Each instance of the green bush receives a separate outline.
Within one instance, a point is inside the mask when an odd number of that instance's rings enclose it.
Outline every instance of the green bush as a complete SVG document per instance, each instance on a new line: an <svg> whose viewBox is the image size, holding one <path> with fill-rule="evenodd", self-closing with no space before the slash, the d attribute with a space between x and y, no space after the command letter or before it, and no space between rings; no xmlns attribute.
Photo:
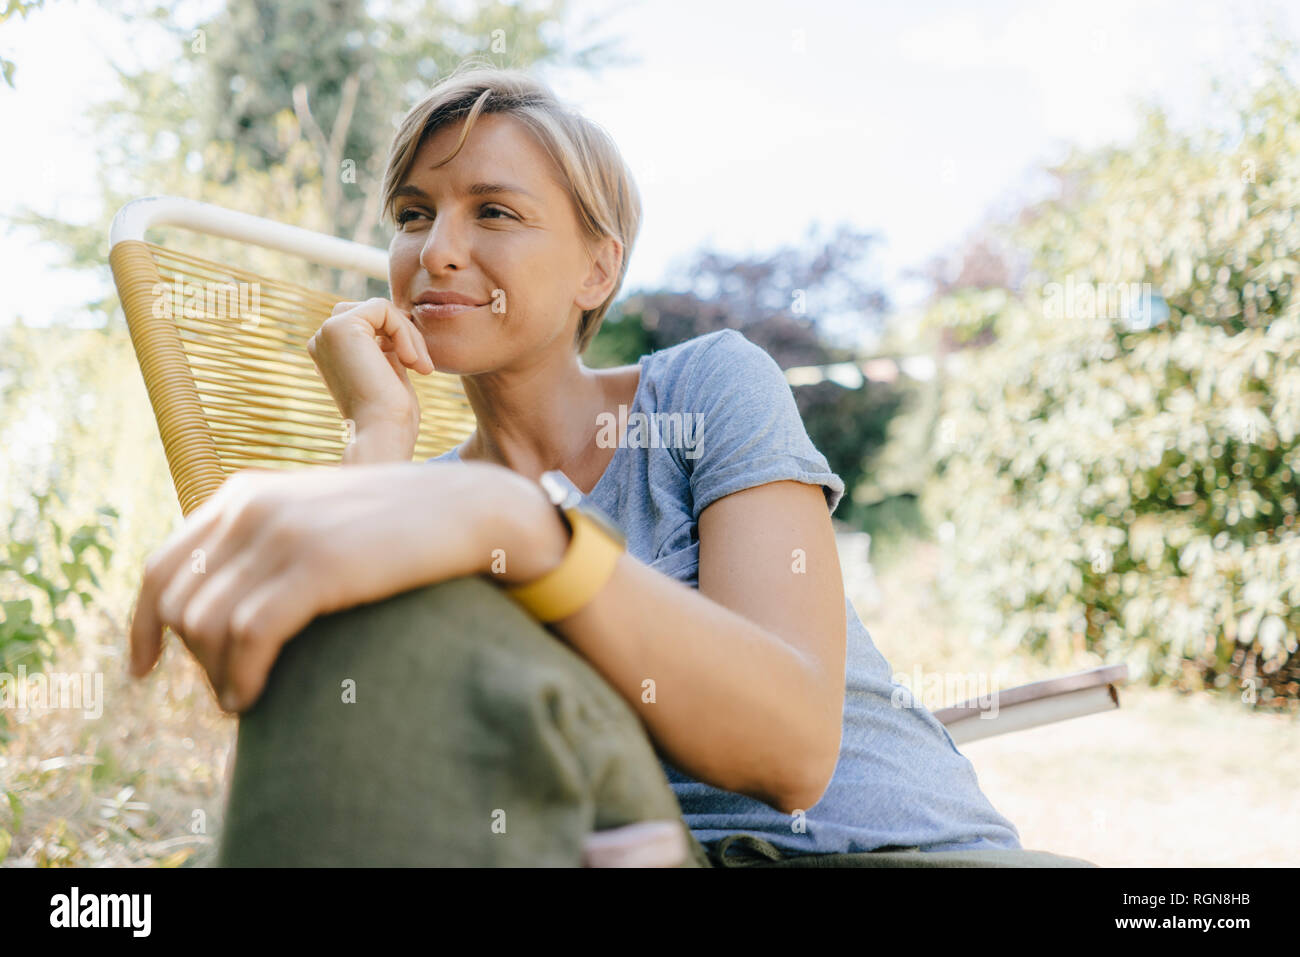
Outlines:
<svg viewBox="0 0 1300 957"><path fill-rule="evenodd" d="M93 605L102 586L91 555L97 553L100 572L110 563L117 511L108 505L97 508L94 522L82 524L69 535L53 513L52 498L66 504L64 496L56 489L30 496L35 509L29 515L16 508L9 521L6 539L0 546L0 672L16 675L19 665L31 673L45 666L53 656L60 640L73 641L76 628L69 614L73 596L83 609ZM5 713L0 708L0 736L4 735Z"/></svg>
<svg viewBox="0 0 1300 957"><path fill-rule="evenodd" d="M1232 687L1249 703L1294 705L1300 697L1300 533L1296 528L1300 465L1300 304L1292 291L1300 267L1300 90L1279 65L1239 109L1240 129L1181 135L1153 112L1131 147L1074 155L1057 171L1061 195L1027 212L1013 233L1029 268L1017 290L966 290L943 299L927 317L959 343L991 329L991 344L955 352L943 387L935 447L935 476L923 496L927 518L945 532L948 594L971 613L977 633L1049 655L1087 648L1108 661L1125 660L1141 675L1185 688ZM1136 284L1150 295L1127 300L1116 293ZM1066 301L1062 289L1093 291Z"/></svg>

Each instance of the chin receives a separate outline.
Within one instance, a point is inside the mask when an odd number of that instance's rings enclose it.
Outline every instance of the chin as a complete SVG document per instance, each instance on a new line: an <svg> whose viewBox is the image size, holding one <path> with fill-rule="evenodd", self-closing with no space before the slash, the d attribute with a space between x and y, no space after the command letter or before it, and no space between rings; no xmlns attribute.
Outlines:
<svg viewBox="0 0 1300 957"><path fill-rule="evenodd" d="M491 347L492 343L488 341L469 342L456 337L427 337L426 341L431 359L436 371L451 375L465 376L489 372L500 366L500 351Z"/></svg>

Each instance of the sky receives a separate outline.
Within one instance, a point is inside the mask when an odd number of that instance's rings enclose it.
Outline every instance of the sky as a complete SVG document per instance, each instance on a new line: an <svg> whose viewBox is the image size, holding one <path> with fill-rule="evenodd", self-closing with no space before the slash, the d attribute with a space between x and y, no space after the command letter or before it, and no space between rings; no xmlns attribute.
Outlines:
<svg viewBox="0 0 1300 957"><path fill-rule="evenodd" d="M1136 131L1139 103L1157 101L1186 127L1206 122L1212 75L1249 84L1265 34L1277 31L1300 39L1300 5L1277 0L983 0L979 3L803 0L571 0L567 35L575 44L611 35L634 62L590 76L573 71L543 71L556 93L609 130L637 178L645 213L624 290L677 285L689 256L704 245L733 254L759 253L804 242L813 224L825 235L841 222L880 235L881 242L866 268L904 311L926 291L907 271L954 247L992 212L1044 189L1040 170L1074 144L1086 147L1122 142ZM0 151L0 216L21 204L71 219L89 219L94 211L96 158L82 111L114 83L109 61L149 60L150 52L130 48L117 22L89 0L50 0L47 8L0 28L0 46L17 64L17 93L0 87L0 126L9 145ZM76 304L103 292L103 279L56 270L54 252L35 245L29 233L0 234L0 324L21 313L29 324L76 319ZM603 13L604 27L579 34L578 25ZM855 332L855 317L841 317L840 331Z"/></svg>

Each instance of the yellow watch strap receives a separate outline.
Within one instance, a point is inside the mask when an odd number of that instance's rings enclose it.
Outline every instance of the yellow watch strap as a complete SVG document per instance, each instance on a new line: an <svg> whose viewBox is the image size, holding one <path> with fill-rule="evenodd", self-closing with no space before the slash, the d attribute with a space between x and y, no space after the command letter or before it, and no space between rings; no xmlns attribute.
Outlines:
<svg viewBox="0 0 1300 957"><path fill-rule="evenodd" d="M593 519L576 507L564 511L572 529L569 545L559 565L535 581L506 589L507 594L522 605L540 622L549 623L568 617L587 605L604 586L612 575L619 556L625 551L625 546L611 537Z"/></svg>

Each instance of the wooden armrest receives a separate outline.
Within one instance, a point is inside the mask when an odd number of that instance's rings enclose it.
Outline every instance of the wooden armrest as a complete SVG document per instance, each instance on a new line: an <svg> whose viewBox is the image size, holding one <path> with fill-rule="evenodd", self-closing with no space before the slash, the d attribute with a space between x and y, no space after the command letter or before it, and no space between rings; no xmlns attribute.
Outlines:
<svg viewBox="0 0 1300 957"><path fill-rule="evenodd" d="M1100 667L1015 687L933 712L958 744L1120 707L1117 686L1128 681L1128 665L1120 664Z"/></svg>

